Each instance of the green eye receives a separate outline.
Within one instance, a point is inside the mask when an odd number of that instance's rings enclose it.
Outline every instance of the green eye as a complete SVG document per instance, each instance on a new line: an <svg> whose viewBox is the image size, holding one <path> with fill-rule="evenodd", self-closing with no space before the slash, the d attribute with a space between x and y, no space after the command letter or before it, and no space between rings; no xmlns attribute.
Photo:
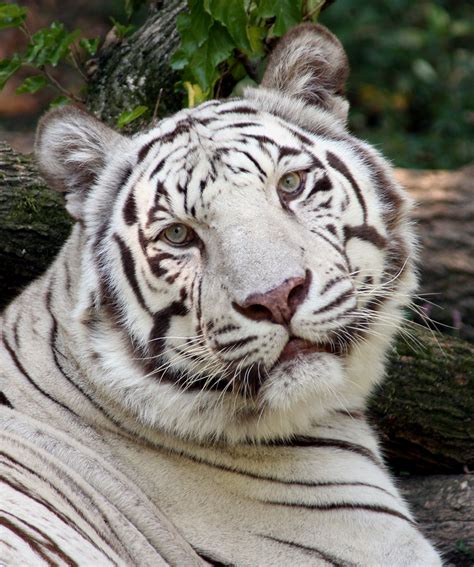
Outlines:
<svg viewBox="0 0 474 567"><path fill-rule="evenodd" d="M278 183L278 189L284 193L289 194L296 193L300 189L302 182L302 174L295 172L290 172L283 175L280 179Z"/></svg>
<svg viewBox="0 0 474 567"><path fill-rule="evenodd" d="M176 246L183 246L188 244L194 240L195 234L193 230L187 226L180 223L176 223L171 225L166 229L162 232L162 237L170 244Z"/></svg>

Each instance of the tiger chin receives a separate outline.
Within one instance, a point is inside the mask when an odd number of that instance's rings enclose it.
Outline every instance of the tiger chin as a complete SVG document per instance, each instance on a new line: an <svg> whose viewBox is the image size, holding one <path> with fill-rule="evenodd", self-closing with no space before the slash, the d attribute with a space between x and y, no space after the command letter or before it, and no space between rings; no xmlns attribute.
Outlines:
<svg viewBox="0 0 474 567"><path fill-rule="evenodd" d="M349 66L342 45L323 25L301 24L285 35L271 55L260 88L248 88L242 98L210 101L167 118L129 139L77 108L54 109L40 121L35 150L40 169L51 186L64 193L67 210L77 222L53 266L6 309L3 320L2 385L4 400L2 424L12 459L19 446L18 474L31 489L31 496L13 491L9 496L17 515L6 541L26 555L10 555L15 559L60 553L80 564L156 564L158 557L170 564L429 566L441 565L438 554L423 537L383 465L376 437L364 418L365 401L384 375L384 361L415 286L416 243L410 220L410 200L394 179L389 165L379 153L347 132L348 103L344 95ZM47 500L49 512L38 513L41 536L16 524ZM64 484L61 498L37 484L41 469ZM84 515L72 534L67 500L77 498ZM99 510L109 520L98 532ZM39 468L35 474L27 465L32 458Z"/></svg>

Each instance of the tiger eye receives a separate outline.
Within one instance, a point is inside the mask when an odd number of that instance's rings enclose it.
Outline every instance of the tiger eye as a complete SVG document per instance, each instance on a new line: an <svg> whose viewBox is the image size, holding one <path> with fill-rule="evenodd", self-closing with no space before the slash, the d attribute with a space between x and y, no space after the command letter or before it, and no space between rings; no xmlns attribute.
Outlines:
<svg viewBox="0 0 474 567"><path fill-rule="evenodd" d="M284 193L290 195L297 192L300 189L302 181L302 175L297 172L288 172L279 179L278 185L278 189Z"/></svg>
<svg viewBox="0 0 474 567"><path fill-rule="evenodd" d="M162 232L162 237L170 244L176 246L183 246L191 242L194 238L194 231L190 228L184 224L176 223L171 225Z"/></svg>

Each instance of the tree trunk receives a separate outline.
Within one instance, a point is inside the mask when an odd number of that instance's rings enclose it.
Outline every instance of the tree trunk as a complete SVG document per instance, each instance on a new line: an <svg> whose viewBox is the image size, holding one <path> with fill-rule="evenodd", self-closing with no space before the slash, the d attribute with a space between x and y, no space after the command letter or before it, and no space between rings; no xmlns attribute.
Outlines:
<svg viewBox="0 0 474 567"><path fill-rule="evenodd" d="M419 526L423 532L437 547L443 553L444 567L472 567L474 563L474 475L435 475L424 477L410 477L400 478L398 484L410 504Z"/></svg>
<svg viewBox="0 0 474 567"><path fill-rule="evenodd" d="M33 279L40 275L50 263L69 234L71 221L63 206L61 196L48 188L40 176L32 159L15 152L5 144L0 143L0 308L7 304L17 293Z"/></svg>
<svg viewBox="0 0 474 567"><path fill-rule="evenodd" d="M397 170L397 177L408 190L418 204L415 209L414 214L421 239L421 294L428 294L419 299L426 313L435 320L449 326L463 338L474 342L474 164L457 171L427 171ZM444 326L443 331L450 330Z"/></svg>
<svg viewBox="0 0 474 567"><path fill-rule="evenodd" d="M179 77L169 66L169 60L179 41L176 25L176 16L186 5L186 0L168 0L165 2L156 2L151 4L151 9L145 25L138 29L130 38L119 40L114 36L109 35L94 64L94 71L91 77L88 90L88 107L96 116L113 127L119 115L124 111L140 105L149 106L149 111L146 116L148 121L152 115L163 116L173 113L182 107L183 97L175 92L175 85ZM138 121L133 123L133 129L141 126Z"/></svg>
<svg viewBox="0 0 474 567"><path fill-rule="evenodd" d="M453 472L460 473L474 469L474 345L456 338L432 333L423 329L413 330L408 322L409 342L401 335L389 360L388 376L371 400L369 411L381 434L382 445L392 467L398 472L429 473Z"/></svg>

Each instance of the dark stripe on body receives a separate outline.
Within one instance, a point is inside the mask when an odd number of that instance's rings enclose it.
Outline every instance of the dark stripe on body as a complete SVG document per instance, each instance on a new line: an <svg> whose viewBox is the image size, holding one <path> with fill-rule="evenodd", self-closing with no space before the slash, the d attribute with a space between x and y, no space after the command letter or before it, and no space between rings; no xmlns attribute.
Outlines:
<svg viewBox="0 0 474 567"><path fill-rule="evenodd" d="M0 517L0 524L4 525L14 533L19 536L22 541L26 542L35 553L41 557L50 566L54 567L58 564L50 558L44 550L48 550L52 554L61 559L64 563L70 567L79 567L77 563L61 549L53 539L45 532L34 526L25 520L3 509L2 513L7 515L14 519L21 524L28 527L28 529L34 532L46 541L40 541L16 524L5 517Z"/></svg>
<svg viewBox="0 0 474 567"><path fill-rule="evenodd" d="M304 545L294 542L286 540L263 534L256 534L263 538L297 549L303 551L307 552L313 555L316 554L320 558L327 562L330 565L334 567L356 567L356 565L348 562L344 560L339 559L332 555L317 548Z"/></svg>
<svg viewBox="0 0 474 567"><path fill-rule="evenodd" d="M4 334L3 340L5 347L15 365L19 371L30 383L30 384L44 396L46 397L52 402L58 405L70 413L77 417L81 417L69 407L58 400L52 396L44 390L34 381L26 370L21 363L15 352L11 347L7 340Z"/></svg>
<svg viewBox="0 0 474 567"><path fill-rule="evenodd" d="M1 390L0 393L0 405L3 405L13 409L13 406L6 396Z"/></svg>
<svg viewBox="0 0 474 567"><path fill-rule="evenodd" d="M261 500L260 502L267 505L297 508L312 510L323 511L321 512L330 511L348 510L353 511L365 511L393 516L401 519L411 524L414 524L412 520L400 512L396 510L383 506L374 504L356 503L347 502L324 504L312 504L272 501Z"/></svg>
<svg viewBox="0 0 474 567"><path fill-rule="evenodd" d="M86 533L70 518L56 508L51 504L28 490L28 488L12 482L1 475L1 482L8 485L14 490L21 493L28 498L36 502L48 510L48 512L57 517L63 523L72 529L83 539L88 542L99 551L110 558L107 553L92 540L90 536ZM95 527L95 526L88 522L85 517L76 506L73 506L71 501L65 498L65 494L61 493L44 478L37 474L27 467L15 461L19 467L27 470L32 473L55 490L73 509L83 521L87 523L103 542L103 537ZM5 456L10 462L13 460L6 455Z"/></svg>
<svg viewBox="0 0 474 567"><path fill-rule="evenodd" d="M231 563L224 563L211 557L207 553L205 554L197 549L193 547L194 550L199 557L210 565L214 567L235 567L235 564Z"/></svg>
<svg viewBox="0 0 474 567"><path fill-rule="evenodd" d="M288 440L277 440L266 443L270 446L289 447L314 447L319 448L326 447L344 450L361 455L370 460L378 466L383 466L382 462L372 451L361 445L339 439L327 438L318 438L301 436Z"/></svg>

